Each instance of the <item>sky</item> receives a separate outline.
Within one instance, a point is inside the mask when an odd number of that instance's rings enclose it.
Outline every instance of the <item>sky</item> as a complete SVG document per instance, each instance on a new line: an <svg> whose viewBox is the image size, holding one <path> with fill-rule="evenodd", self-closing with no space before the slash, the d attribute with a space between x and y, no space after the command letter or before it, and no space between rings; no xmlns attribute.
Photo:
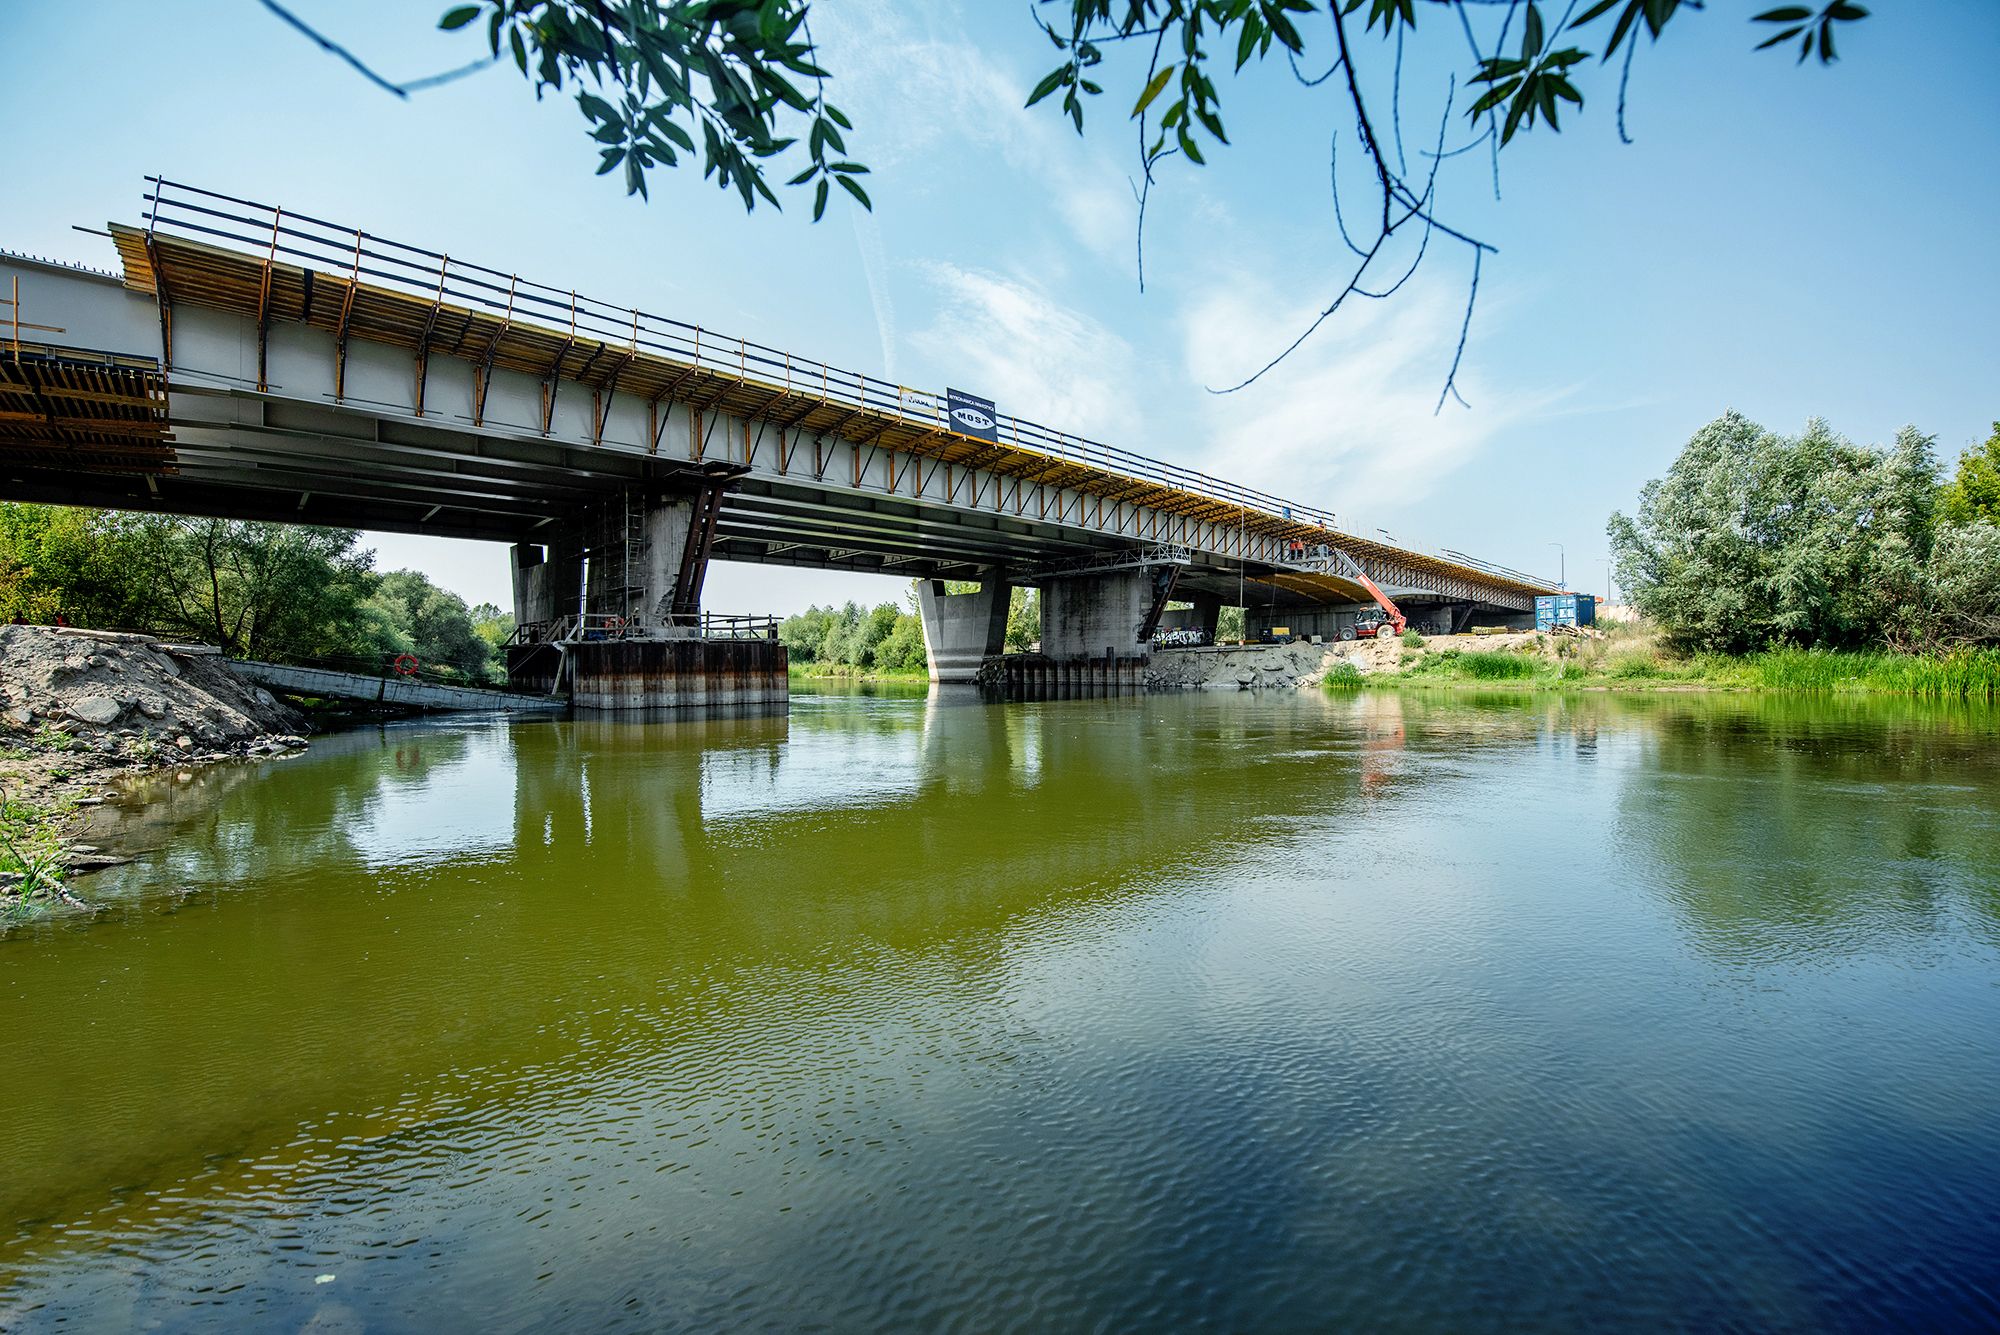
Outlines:
<svg viewBox="0 0 2000 1335"><path fill-rule="evenodd" d="M1844 31L1833 68L1754 51L1753 6L1723 2L1678 20L1633 66L1625 145L1615 129L1616 67L1590 70L1582 113L1516 139L1499 158L1500 198L1483 154L1450 159L1438 177L1440 215L1489 243L1458 382L1468 406L1436 408L1464 317L1471 263L1463 247L1438 244L1394 298L1346 307L1250 390L1218 395L1281 350L1346 281L1329 185L1329 148L1343 147L1343 199L1366 199L1335 86L1302 87L1281 64L1219 81L1232 147L1161 167L1147 214L1143 292L1135 268L1137 136L1126 115L1143 70L1115 65L1080 138L1050 104L1021 106L1055 55L1020 5L977 0L817 0L811 17L876 208L871 215L838 200L818 225L803 192L751 215L691 170L657 172L648 202L603 177L573 101L535 98L508 65L400 100L381 92L249 0L0 0L0 118L11 128L0 183L0 248L116 268L109 241L72 229L138 219L147 173L244 196L931 390L954 384L1027 418L1334 509L1349 527L1466 552L1603 591L1606 524L1705 422L1732 408L1785 432L1818 415L1852 439L1876 443L1915 423L1950 460L2000 419L2000 85L1985 67L2000 46L2000 4L1979 0L1889 6ZM443 0L292 0L295 11L398 82L455 67L478 55L476 34L435 31ZM813 602L899 598L902 580L723 563L711 568L705 600L714 611L792 613ZM473 601L508 601L506 551L491 545L370 533L380 568L416 567ZM1401 107L1408 154L1434 144L1463 44L1433 21L1409 50ZM1307 27L1310 72L1322 68L1331 33ZM1469 137L1452 109L1447 146Z"/></svg>

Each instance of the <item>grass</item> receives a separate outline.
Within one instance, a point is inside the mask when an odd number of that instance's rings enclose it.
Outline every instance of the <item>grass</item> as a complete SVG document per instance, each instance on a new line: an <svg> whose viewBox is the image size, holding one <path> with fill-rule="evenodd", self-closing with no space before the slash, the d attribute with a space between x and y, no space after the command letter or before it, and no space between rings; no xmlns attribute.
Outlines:
<svg viewBox="0 0 2000 1335"><path fill-rule="evenodd" d="M1780 649L1749 656L1748 663L1764 689L1815 692L1851 691L1889 693L1927 699L2000 699L2000 650L1965 650L1939 655L1908 655L1883 652L1838 652L1822 650Z"/></svg>
<svg viewBox="0 0 2000 1335"><path fill-rule="evenodd" d="M1472 686L1535 689L1676 689L1755 690L1803 694L1857 693L1895 695L1921 699L2000 701L2000 649L1960 650L1926 656L1886 652L1780 648L1739 656L1716 654L1676 655L1663 648L1656 633L1644 626L1612 625L1603 637L1585 640L1542 636L1536 646L1517 650L1445 650L1405 656L1399 670L1363 677L1351 663L1341 663L1324 681L1328 689L1351 689L1360 685L1407 686Z"/></svg>
<svg viewBox="0 0 2000 1335"><path fill-rule="evenodd" d="M905 668L889 669L867 668L839 663L807 662L791 662L788 670L790 676L803 679L834 679L864 681L928 681L928 668L911 669Z"/></svg>
<svg viewBox="0 0 2000 1335"><path fill-rule="evenodd" d="M11 873L20 879L0 894L0 918L23 918L59 902L73 902L65 889L61 845L55 830L53 810L0 794L0 872Z"/></svg>

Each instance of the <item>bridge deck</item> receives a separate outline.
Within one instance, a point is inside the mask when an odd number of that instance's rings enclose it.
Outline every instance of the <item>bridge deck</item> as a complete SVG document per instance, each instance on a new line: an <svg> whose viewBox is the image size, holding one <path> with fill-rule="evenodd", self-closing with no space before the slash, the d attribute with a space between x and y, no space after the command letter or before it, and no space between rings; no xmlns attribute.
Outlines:
<svg viewBox="0 0 2000 1335"><path fill-rule="evenodd" d="M622 308L322 220L172 183L158 182L144 228L112 225L128 287L175 304L188 303L251 317L261 333L276 321L303 324L346 343L355 338L405 349L418 360L418 410L421 415L424 358L454 357L478 367L472 422L479 426L485 385L496 368L541 379L545 427L565 382L589 388L599 436L612 393L637 396L652 406L650 433L657 452L663 405L682 405L712 421L722 415L776 423L781 431L841 439L945 468L973 470L1139 506L1281 542L1336 542L1357 556L1524 595L1549 591L1547 581L1468 558L1455 559L1342 532L1334 514L1001 413L998 444L947 429L942 397L631 308Z"/></svg>

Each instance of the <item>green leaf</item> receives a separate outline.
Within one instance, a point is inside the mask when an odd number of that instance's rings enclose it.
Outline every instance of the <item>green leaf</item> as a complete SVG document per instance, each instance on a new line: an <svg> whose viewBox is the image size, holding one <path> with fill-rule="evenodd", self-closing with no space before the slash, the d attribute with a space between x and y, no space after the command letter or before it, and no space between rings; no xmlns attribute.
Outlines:
<svg viewBox="0 0 2000 1335"><path fill-rule="evenodd" d="M1025 105L1031 107L1047 97L1064 84L1071 71L1071 66L1065 66L1052 71L1036 85Z"/></svg>
<svg viewBox="0 0 2000 1335"><path fill-rule="evenodd" d="M872 202L863 187L849 175L841 175L835 178L865 209L872 212Z"/></svg>
<svg viewBox="0 0 2000 1335"><path fill-rule="evenodd" d="M1261 23L1254 15L1244 20L1239 39L1236 61L1236 67L1239 71L1244 67L1255 50L1257 45Z"/></svg>
<svg viewBox="0 0 2000 1335"><path fill-rule="evenodd" d="M1532 104L1531 87L1524 86L1519 96L1515 98L1504 123L1502 135L1502 145L1507 144L1515 134L1524 115L1528 112Z"/></svg>
<svg viewBox="0 0 2000 1335"><path fill-rule="evenodd" d="M443 30L455 30L467 26L479 16L480 8L476 5L462 5L447 11L441 18L438 27Z"/></svg>
<svg viewBox="0 0 2000 1335"><path fill-rule="evenodd" d="M1642 12L1641 0L1633 0L1614 26L1613 32L1603 59L1608 62L1628 34L1634 22Z"/></svg>
<svg viewBox="0 0 2000 1335"><path fill-rule="evenodd" d="M1760 22L1789 23L1807 20L1812 17L1812 10L1803 6L1781 6L1756 15L1753 21Z"/></svg>
<svg viewBox="0 0 2000 1335"><path fill-rule="evenodd" d="M817 222L821 219L824 213L828 198L829 186L828 180L823 178L819 182L816 188L813 213L813 221Z"/></svg>
<svg viewBox="0 0 2000 1335"><path fill-rule="evenodd" d="M694 142L687 132L672 120L662 118L656 127L660 133L689 153L695 152Z"/></svg>
<svg viewBox="0 0 2000 1335"><path fill-rule="evenodd" d="M1520 79L1514 78L1495 85L1473 105L1468 114L1475 117L1501 104L1521 83Z"/></svg>
<svg viewBox="0 0 2000 1335"><path fill-rule="evenodd" d="M1140 117L1166 86L1178 66L1177 64L1169 64L1158 71L1145 87L1131 113L1133 118Z"/></svg>

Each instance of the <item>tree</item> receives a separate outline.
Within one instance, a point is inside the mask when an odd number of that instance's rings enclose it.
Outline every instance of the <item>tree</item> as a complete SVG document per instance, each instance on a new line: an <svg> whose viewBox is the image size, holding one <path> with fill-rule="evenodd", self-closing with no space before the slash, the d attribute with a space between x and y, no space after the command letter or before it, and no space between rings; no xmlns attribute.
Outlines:
<svg viewBox="0 0 2000 1335"><path fill-rule="evenodd" d="M780 624L779 637L793 662L837 665L853 669L892 672L925 670L928 661L913 596L905 609L887 601L867 610L853 601L839 608L813 606Z"/></svg>
<svg viewBox="0 0 2000 1335"><path fill-rule="evenodd" d="M2000 422L1995 422L1992 432L1983 444L1969 448L1960 457L1954 475L1944 487L1939 499L1939 511L1942 517L1953 524L1965 524L1980 520L2000 525Z"/></svg>
<svg viewBox="0 0 2000 1335"><path fill-rule="evenodd" d="M1011 590L1009 612L1005 634L1005 649L1014 652L1027 652L1041 641L1039 589L1017 586Z"/></svg>
<svg viewBox="0 0 2000 1335"><path fill-rule="evenodd" d="M137 554L131 530L106 512L28 504L0 504L0 618L48 624L60 617L76 624L109 627L136 627L146 625L151 613L145 587L131 579Z"/></svg>
<svg viewBox="0 0 2000 1335"><path fill-rule="evenodd" d="M1353 297L1386 298L1401 288L1436 242L1459 246L1471 259L1466 316L1438 406L1452 394L1488 245L1438 215L1438 178L1445 165L1486 147L1497 197L1499 149L1539 124L1558 132L1564 103L1581 113L1591 62L1619 59L1617 125L1624 138L1628 89L1637 53L1687 15L1705 9L1699 0L1580 0L1564 8L1530 0L1046 0L1030 13L1061 59L1026 97L1029 106L1051 98L1081 134L1088 100L1102 95L1115 67L1123 84L1113 104L1138 123L1138 279L1144 289L1143 222L1157 169L1170 157L1198 167L1228 143L1216 73L1274 69L1327 94L1335 155L1346 133L1363 162L1367 196L1344 207L1336 171L1333 188L1337 231L1354 258L1327 305L1289 345L1234 389L1262 376ZM846 148L850 120L825 98L829 78L811 36L808 0L478 0L446 9L440 27L481 31L492 63L509 57L537 96L572 90L600 155L599 175L622 168L627 193L646 195L649 172L700 158L704 176L738 192L746 209L779 201L767 178L768 167L805 160L786 185L813 188L815 221L823 215L834 182L866 208L871 202L857 178L868 171ZM1759 49L1797 45L1798 62L1836 60L1836 29L1868 15L1853 0L1820 0L1812 5L1781 5L1754 15ZM1405 48L1434 40L1450 43L1458 68L1421 119L1438 127L1411 152L1403 137ZM266 7L398 97L477 67L397 86L273 0ZM1451 142L1460 116L1470 121L1466 142ZM1124 50L1140 58L1106 61Z"/></svg>
<svg viewBox="0 0 2000 1335"><path fill-rule="evenodd" d="M501 662L504 648L516 628L514 615L489 602L479 604L471 608L470 613L475 631L488 646L495 663Z"/></svg>
<svg viewBox="0 0 2000 1335"><path fill-rule="evenodd" d="M1740 652L1778 643L1845 648L1877 643L1910 627L1932 554L1936 467L1931 438L1906 427L1889 450L1854 446L1814 419L1798 438L1778 437L1732 411L1699 431L1663 477L1645 485L1636 517L1614 514L1607 525L1619 579L1642 614L1659 624L1676 647Z"/></svg>
<svg viewBox="0 0 2000 1335"><path fill-rule="evenodd" d="M786 648L790 660L802 663L817 661L826 642L829 624L832 618L832 610L814 605L803 613L788 617L779 627L779 638Z"/></svg>
<svg viewBox="0 0 2000 1335"><path fill-rule="evenodd" d="M436 586L419 572L400 569L381 576L369 601L389 611L388 622L406 633L410 644L408 649L424 667L448 670L476 682L494 678L493 647L478 633L471 611L462 597Z"/></svg>
<svg viewBox="0 0 2000 1335"><path fill-rule="evenodd" d="M2000 524L1982 519L1966 524L1940 526L1924 571L1912 617L1891 627L1890 641L1903 649L1973 647L2000 644Z"/></svg>
<svg viewBox="0 0 2000 1335"><path fill-rule="evenodd" d="M360 605L370 592L372 553L355 551L355 530L139 514L127 518L135 535L139 566L133 573L134 583L150 585L161 627L204 637L232 655L251 657L313 657L343 654L352 650Z"/></svg>
<svg viewBox="0 0 2000 1335"><path fill-rule="evenodd" d="M356 531L0 503L0 615L47 623L59 613L77 625L132 628L211 641L232 655L291 661L322 659L372 669L403 652L474 681L501 681L497 650L512 631L512 618L488 603L473 609L414 570L375 575L372 553L358 548Z"/></svg>

